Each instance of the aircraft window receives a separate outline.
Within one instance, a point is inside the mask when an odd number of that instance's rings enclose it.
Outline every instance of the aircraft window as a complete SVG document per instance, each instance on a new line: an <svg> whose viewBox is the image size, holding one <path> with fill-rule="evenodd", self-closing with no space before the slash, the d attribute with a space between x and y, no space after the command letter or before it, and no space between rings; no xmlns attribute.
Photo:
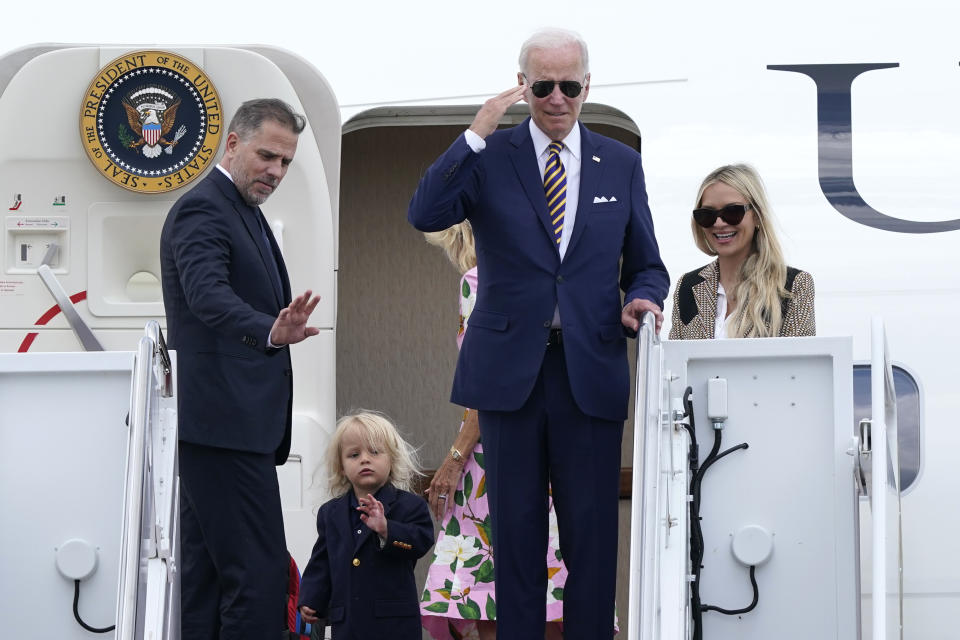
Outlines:
<svg viewBox="0 0 960 640"><path fill-rule="evenodd" d="M921 462L921 443L920 394L918 385L909 372L897 366L893 366L894 387L897 395L897 416L901 494L911 487L919 473ZM854 388L854 426L863 418L869 418L871 414L870 365L860 364L854 366L853 378Z"/></svg>

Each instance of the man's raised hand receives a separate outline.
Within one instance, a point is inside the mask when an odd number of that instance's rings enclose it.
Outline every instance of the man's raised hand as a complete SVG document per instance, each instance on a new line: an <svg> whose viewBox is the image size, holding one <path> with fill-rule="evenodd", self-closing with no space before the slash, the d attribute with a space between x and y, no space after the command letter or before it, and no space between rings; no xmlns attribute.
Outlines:
<svg viewBox="0 0 960 640"><path fill-rule="evenodd" d="M527 87L525 83L513 87L487 100L476 115L469 129L484 139L495 131L500 121L510 106L521 100Z"/></svg>
<svg viewBox="0 0 960 640"><path fill-rule="evenodd" d="M320 296L312 296L312 291L308 289L305 293L293 299L289 306L281 311L274 323L270 333L270 342L277 347L289 344L294 344L319 333L319 328L307 326L307 321L320 300Z"/></svg>

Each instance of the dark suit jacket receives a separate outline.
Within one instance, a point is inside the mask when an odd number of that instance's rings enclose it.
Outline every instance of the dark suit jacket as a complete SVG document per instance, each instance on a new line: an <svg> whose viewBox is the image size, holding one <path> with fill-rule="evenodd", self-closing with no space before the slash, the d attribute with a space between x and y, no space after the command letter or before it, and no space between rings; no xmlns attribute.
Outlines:
<svg viewBox="0 0 960 640"><path fill-rule="evenodd" d="M356 536L352 530L349 498L347 494L329 501L320 508L317 518L318 538L301 581L299 606L305 605L313 609L332 626L334 638L352 640L419 640L421 636L418 590L414 575L415 562L430 550L434 542L433 525L426 502L420 497L387 484L375 495L383 504L388 524L388 537L382 550L377 535L364 526L362 536Z"/></svg>
<svg viewBox="0 0 960 640"><path fill-rule="evenodd" d="M669 335L669 339L713 339L715 335L715 324L717 309L719 271L718 262L715 261L696 270L685 274L678 280L673 297L672 326ZM785 287L793 296L783 299L781 305L783 319L779 337L815 336L814 283L811 274L788 266Z"/></svg>
<svg viewBox="0 0 960 640"><path fill-rule="evenodd" d="M477 300L460 354L451 397L454 403L482 410L511 411L523 406L539 374L555 307L559 305L567 367L575 402L586 415L617 421L626 419L630 383L622 319L620 289L625 293L624 302L641 297L662 305L670 280L661 261L648 206L640 155L629 147L581 128L581 171L579 201L573 233L562 263L547 212L546 200L527 120L519 126L489 135L483 152L473 153L462 134L424 175L411 203L407 219L421 231L440 231L469 217L476 238L479 286Z"/></svg>
<svg viewBox="0 0 960 640"><path fill-rule="evenodd" d="M245 204L233 183L216 168L176 202L166 218L161 237L161 265L168 347L177 350L179 438L185 442L257 453L275 453L278 464L286 460L290 439L292 375L289 348L267 349L266 341L276 316L291 300L290 286L282 257L268 226L267 233L281 282L278 290L257 220L261 212Z"/></svg>

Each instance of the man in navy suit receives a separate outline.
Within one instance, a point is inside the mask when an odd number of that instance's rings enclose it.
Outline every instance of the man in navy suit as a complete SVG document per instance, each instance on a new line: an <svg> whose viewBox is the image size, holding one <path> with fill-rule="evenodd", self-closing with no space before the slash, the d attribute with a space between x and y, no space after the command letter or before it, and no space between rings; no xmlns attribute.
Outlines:
<svg viewBox="0 0 960 640"><path fill-rule="evenodd" d="M239 108L230 125L221 163L176 203L168 214L161 236L162 281L170 347L177 351L181 541L181 615L183 640L278 638L284 628L288 563L275 465L285 462L290 446L292 403L292 375L289 346L319 332L306 324L319 299L307 292L292 300L289 280L279 248L259 207L280 183L292 161L306 120L279 99L248 100Z"/></svg>
<svg viewBox="0 0 960 640"><path fill-rule="evenodd" d="M577 120L590 83L586 45L575 33L551 29L534 34L520 50L518 85L485 102L467 131L427 170L411 202L408 219L420 231L438 231L469 217L477 242L478 292L453 382L452 402L478 409L493 526L498 639L544 638L549 480L558 521L561 551L569 573L564 592L564 637L609 639L613 634L618 529L617 525L620 449L630 387L624 328L635 332L642 312L653 312L659 330L669 279L661 260L648 207L640 155L622 144L589 131ZM528 103L532 117L513 129L495 131L507 108L522 98Z"/></svg>

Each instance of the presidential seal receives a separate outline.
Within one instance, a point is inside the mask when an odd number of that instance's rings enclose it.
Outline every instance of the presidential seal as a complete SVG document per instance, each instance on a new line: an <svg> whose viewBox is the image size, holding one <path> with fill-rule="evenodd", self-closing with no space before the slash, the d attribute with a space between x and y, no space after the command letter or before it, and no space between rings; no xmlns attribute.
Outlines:
<svg viewBox="0 0 960 640"><path fill-rule="evenodd" d="M223 122L220 99L213 84L203 71L190 60L165 51L138 51L119 57L103 68L90 84L82 102L80 124L82 141L88 156L99 172L112 182L124 188L141 193L161 193L174 190L197 178L213 160L219 144Z"/></svg>

